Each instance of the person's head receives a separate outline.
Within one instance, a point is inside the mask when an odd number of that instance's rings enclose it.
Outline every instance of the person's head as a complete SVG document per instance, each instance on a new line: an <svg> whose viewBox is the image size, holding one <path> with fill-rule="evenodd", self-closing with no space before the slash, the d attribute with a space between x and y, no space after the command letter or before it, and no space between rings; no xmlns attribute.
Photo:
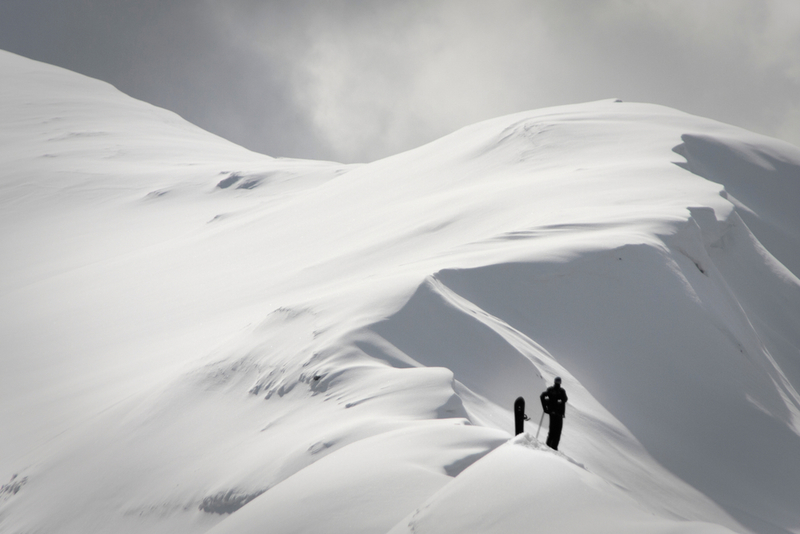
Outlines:
<svg viewBox="0 0 800 534"><path fill-rule="evenodd" d="M562 381L560 377L555 377L554 382L554 383L556 387L560 387Z"/></svg>

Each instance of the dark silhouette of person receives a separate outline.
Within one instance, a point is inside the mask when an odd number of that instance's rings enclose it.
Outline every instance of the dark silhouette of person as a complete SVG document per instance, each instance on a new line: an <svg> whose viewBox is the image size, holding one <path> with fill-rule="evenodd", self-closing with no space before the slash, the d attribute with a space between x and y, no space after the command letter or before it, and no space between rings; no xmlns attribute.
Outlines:
<svg viewBox="0 0 800 534"><path fill-rule="evenodd" d="M552 449L557 450L562 430L565 413L566 404L568 399L566 392L561 386L561 377L556 377L553 385L541 394L540 398L544 412L549 414L549 431L546 443Z"/></svg>

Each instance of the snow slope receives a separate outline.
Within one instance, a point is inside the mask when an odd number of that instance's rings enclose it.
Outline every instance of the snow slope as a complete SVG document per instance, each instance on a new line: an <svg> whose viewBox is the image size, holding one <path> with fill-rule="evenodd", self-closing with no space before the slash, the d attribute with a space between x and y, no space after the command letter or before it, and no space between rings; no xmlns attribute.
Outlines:
<svg viewBox="0 0 800 534"><path fill-rule="evenodd" d="M475 125L417 149L366 165L276 159L248 152L93 79L0 52L0 314L0 483L0 532L227 533L268 532L501 532L558 529L564 532L800 532L800 214L800 150L784 143L659 106L607 101L514 114ZM570 397L560 452L543 447L547 417L538 439L538 394L559 375ZM519 394L528 400L528 433L512 439L511 404Z"/></svg>

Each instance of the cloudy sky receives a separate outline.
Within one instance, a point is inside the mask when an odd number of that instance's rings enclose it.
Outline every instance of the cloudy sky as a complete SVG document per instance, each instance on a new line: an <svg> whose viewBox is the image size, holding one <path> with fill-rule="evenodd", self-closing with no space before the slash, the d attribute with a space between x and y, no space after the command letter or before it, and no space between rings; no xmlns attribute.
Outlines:
<svg viewBox="0 0 800 534"><path fill-rule="evenodd" d="M0 48L108 81L132 96L175 111L193 123L251 149L271 155L345 161L370 161L423 144L465 125L504 114L536 108L610 98L662 104L740 126L800 145L800 0L248 0L0 0Z"/></svg>

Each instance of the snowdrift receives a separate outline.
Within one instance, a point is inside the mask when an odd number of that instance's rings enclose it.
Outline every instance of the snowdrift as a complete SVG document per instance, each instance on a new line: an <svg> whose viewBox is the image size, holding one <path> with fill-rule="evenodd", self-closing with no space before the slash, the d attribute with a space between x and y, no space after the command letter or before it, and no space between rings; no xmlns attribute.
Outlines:
<svg viewBox="0 0 800 534"><path fill-rule="evenodd" d="M417 149L363 166L273 158L244 150L93 79L0 52L0 247L0 359L0 532L295 533L511 532L535 530L611 532L800 533L800 210L800 150L785 143L659 106L607 101L521 113L474 125ZM548 429L536 396L559 375L570 397L560 451L542 445ZM526 433L513 438L512 403L520 394L528 400Z"/></svg>

